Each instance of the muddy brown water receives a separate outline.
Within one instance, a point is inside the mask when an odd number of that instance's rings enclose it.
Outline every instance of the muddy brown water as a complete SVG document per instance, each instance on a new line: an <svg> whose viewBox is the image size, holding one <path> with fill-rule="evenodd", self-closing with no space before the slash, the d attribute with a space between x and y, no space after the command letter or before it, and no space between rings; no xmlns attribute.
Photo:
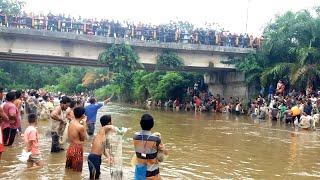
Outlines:
<svg viewBox="0 0 320 180"><path fill-rule="evenodd" d="M100 110L98 116L111 113L114 125L131 128L123 138L123 163L124 179L133 179L134 168L129 164L134 151L131 138L134 132L140 130L139 119L142 114L148 112L154 116L156 123L153 131L161 132L163 141L170 153L169 157L162 163L160 171L163 179L320 179L320 135L318 131L297 131L292 128L266 122L255 121L245 116L234 116L226 114L219 114L183 112L176 112L161 110L144 110L117 104L111 104ZM40 138L40 148L45 165L41 170L27 170L26 165L18 160L17 155L21 153L24 146L22 139L18 138L12 147L6 148L0 166L0 179L21 179L25 180L44 179L88 179L88 167L86 159L90 148L91 137L85 143L85 160L82 174L65 170L65 152L57 154L50 154L51 138L45 135L49 128L49 121L40 121L38 127ZM110 179L110 169L105 159L103 159L101 179ZM99 123L96 123L96 133L99 128Z"/></svg>

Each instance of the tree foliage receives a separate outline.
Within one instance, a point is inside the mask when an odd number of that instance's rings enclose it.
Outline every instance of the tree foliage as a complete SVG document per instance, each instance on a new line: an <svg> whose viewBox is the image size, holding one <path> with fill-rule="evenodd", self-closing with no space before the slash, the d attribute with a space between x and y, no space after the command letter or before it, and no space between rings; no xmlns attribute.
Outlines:
<svg viewBox="0 0 320 180"><path fill-rule="evenodd" d="M174 69L178 67L180 67L184 65L183 59L180 57L175 53L169 50L164 50L162 53L157 56L157 66L170 67L168 68Z"/></svg>
<svg viewBox="0 0 320 180"><path fill-rule="evenodd" d="M25 3L24 1L16 0L0 0L0 8L3 13L9 15L17 15L21 13L21 9L24 7Z"/></svg>
<svg viewBox="0 0 320 180"><path fill-rule="evenodd" d="M246 74L247 82L257 82L264 86L275 83L277 80L282 79L295 88L305 88L307 84L311 84L315 85L320 79L320 50L320 17L319 10L314 17L307 9L296 13L288 12L278 17L265 28L264 33L265 40L263 45L263 49L254 55L249 55L235 64L237 68Z"/></svg>
<svg viewBox="0 0 320 180"><path fill-rule="evenodd" d="M116 72L132 71L137 69L138 68L142 67L142 64L139 63L139 58L138 54L134 51L130 45L124 44L113 44L112 46L108 48L103 52L99 55L98 59L101 63L105 64L109 67L111 71Z"/></svg>

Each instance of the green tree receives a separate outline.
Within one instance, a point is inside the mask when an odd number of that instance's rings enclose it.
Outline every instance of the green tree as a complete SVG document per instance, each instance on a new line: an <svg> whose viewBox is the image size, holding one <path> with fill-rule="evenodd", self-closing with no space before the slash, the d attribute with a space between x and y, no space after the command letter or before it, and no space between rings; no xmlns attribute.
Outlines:
<svg viewBox="0 0 320 180"><path fill-rule="evenodd" d="M169 50L164 50L162 53L157 56L157 66L160 67L169 67L171 69L176 69L174 68L180 67L184 65L183 59L180 57L175 53Z"/></svg>
<svg viewBox="0 0 320 180"><path fill-rule="evenodd" d="M292 86L298 88L304 88L309 84L315 84L320 78L320 54L319 50L320 46L320 13L313 17L309 11L304 10L296 13L288 12L283 15L279 16L265 28L264 33L265 40L263 45L263 49L254 55L250 54L240 61L236 62L236 68L245 73L247 82L252 83L260 84L264 86L277 82L277 80L282 79L286 81Z"/></svg>
<svg viewBox="0 0 320 180"><path fill-rule="evenodd" d="M100 53L99 57L98 58L99 62L105 64L109 67L111 71L116 72L132 71L143 67L139 62L139 58L137 53L133 50L131 46L126 44L113 44L111 47L107 48L104 52Z"/></svg>
<svg viewBox="0 0 320 180"><path fill-rule="evenodd" d="M24 1L16 0L0 0L0 8L3 13L7 15L17 15L21 13L21 9L24 7L25 3Z"/></svg>
<svg viewBox="0 0 320 180"><path fill-rule="evenodd" d="M158 84L154 97L154 99L159 100L165 100L169 98L174 98L172 99L178 98L182 98L182 96L184 88L182 85L183 83L183 78L179 73L175 72L170 72L163 76L163 77Z"/></svg>

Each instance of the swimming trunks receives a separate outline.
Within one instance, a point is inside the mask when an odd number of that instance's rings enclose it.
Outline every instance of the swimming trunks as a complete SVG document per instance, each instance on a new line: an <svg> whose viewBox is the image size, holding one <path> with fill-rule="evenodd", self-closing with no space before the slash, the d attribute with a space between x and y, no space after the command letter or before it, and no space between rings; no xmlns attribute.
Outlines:
<svg viewBox="0 0 320 180"><path fill-rule="evenodd" d="M90 176L90 179L99 179L100 174L101 174L100 170L101 160L101 155L91 154L89 154L88 159L88 164Z"/></svg>
<svg viewBox="0 0 320 180"><path fill-rule="evenodd" d="M72 145L71 143L67 151L66 158L66 167L67 169L71 169L75 171L81 172L82 171L83 163L83 145L79 144L77 144L73 143Z"/></svg>

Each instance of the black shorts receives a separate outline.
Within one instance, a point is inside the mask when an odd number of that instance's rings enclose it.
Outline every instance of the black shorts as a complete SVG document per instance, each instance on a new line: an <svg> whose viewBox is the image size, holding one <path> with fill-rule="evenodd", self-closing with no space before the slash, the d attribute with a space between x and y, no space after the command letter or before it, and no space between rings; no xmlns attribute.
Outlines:
<svg viewBox="0 0 320 180"><path fill-rule="evenodd" d="M90 176L90 179L99 179L100 174L101 174L100 170L101 160L101 155L91 154L89 154L88 159L88 164Z"/></svg>

